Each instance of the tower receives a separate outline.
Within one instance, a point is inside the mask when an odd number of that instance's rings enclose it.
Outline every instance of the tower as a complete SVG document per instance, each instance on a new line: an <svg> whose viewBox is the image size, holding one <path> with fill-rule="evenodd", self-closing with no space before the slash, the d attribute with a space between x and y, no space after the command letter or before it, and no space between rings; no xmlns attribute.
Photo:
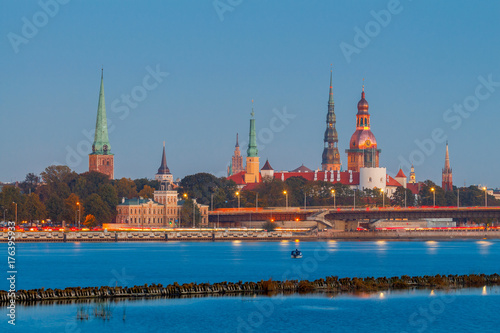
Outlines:
<svg viewBox="0 0 500 333"><path fill-rule="evenodd" d="M238 136L237 132L236 139L236 143L235 147L234 154L231 161L231 165L228 171L228 175L230 175L238 173L242 171L244 171L243 164L243 159L241 155L239 144Z"/></svg>
<svg viewBox="0 0 500 333"><path fill-rule="evenodd" d="M448 191L453 191L452 172L452 168L451 170L449 159L448 142L446 142L446 146L445 163L444 167L442 171L442 187L445 192Z"/></svg>
<svg viewBox="0 0 500 333"><path fill-rule="evenodd" d="M413 184L417 183L416 182L416 180L414 168L413 164L412 163L410 174L410 178L408 183Z"/></svg>
<svg viewBox="0 0 500 333"><path fill-rule="evenodd" d="M259 168L260 168L259 163L258 151L257 147L256 138L255 122L253 106L253 99L252 101L252 109L250 123L249 138L249 142L247 151L246 166L245 181L248 185L248 183L258 183L260 179Z"/></svg>
<svg viewBox="0 0 500 333"><path fill-rule="evenodd" d="M166 159L165 146L165 142L163 142L163 150L161 164L156 175L155 176L155 180L156 180L162 183L166 183L171 184L173 181L173 175L171 174L169 169L167 165Z"/></svg>
<svg viewBox="0 0 500 333"><path fill-rule="evenodd" d="M89 154L89 171L95 171L100 172L106 175L111 179L114 179L114 156L111 152L111 146L109 142L108 133L106 113L104 92L103 83L103 71L101 71L101 81L98 105L98 108L94 141L92 147L92 153Z"/></svg>
<svg viewBox="0 0 500 333"><path fill-rule="evenodd" d="M262 179L266 179L270 180L274 178L274 169L273 169L267 159L266 162L262 169L261 168L261 173Z"/></svg>
<svg viewBox="0 0 500 333"><path fill-rule="evenodd" d="M338 148L338 135L336 129L336 116L334 110L334 104L332 82L332 69L330 75L329 101L328 102L328 111L326 119L326 125L327 125L324 136L324 148L322 156L322 170L325 171L335 170L340 170L341 166L340 158Z"/></svg>
<svg viewBox="0 0 500 333"><path fill-rule="evenodd" d="M368 111L369 105L365 98L364 85L363 86L360 100L357 105L358 111L356 117L356 129L350 140L349 147L346 151L348 155L348 170L359 172L360 168L375 167L379 168L379 155L381 150L377 148L377 145L375 137L371 131L370 126L370 115Z"/></svg>

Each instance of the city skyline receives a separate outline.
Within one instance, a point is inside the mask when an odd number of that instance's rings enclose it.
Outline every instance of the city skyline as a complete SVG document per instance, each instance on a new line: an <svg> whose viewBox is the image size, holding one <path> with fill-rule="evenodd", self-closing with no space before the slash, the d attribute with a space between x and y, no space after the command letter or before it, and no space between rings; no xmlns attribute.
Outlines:
<svg viewBox="0 0 500 333"><path fill-rule="evenodd" d="M321 168L325 115L327 111L330 67L333 62L333 92L342 167L347 170L346 147L355 124L356 106L364 77L366 95L372 117L372 129L383 152L379 161L393 177L401 167L409 174L410 156L423 156L423 163L414 163L417 181L430 179L439 185L444 164L445 140L449 142L450 158L455 186L482 184L492 187L500 186L491 167L499 160L489 152L480 133L493 131L498 115L494 113L500 104L500 74L494 57L496 46L481 38L470 39L493 28L496 4L484 4L478 8L463 2L454 7L455 14L481 17L469 31L448 17L437 20L447 6L438 3L428 14L422 4L403 2L393 8L390 2L344 4L344 8L320 3L303 15L300 28L287 21L305 7L294 2L285 9L271 3L263 13L260 4L244 3L221 16L210 3L198 6L154 3L158 10L177 10L178 19L169 11L169 23L162 22L160 15L137 5L121 8L114 2L101 5L102 13L96 14L88 7L76 3L60 4L56 14L38 28L38 33L16 49L9 38L4 38L1 47L7 61L0 65L6 77L16 78L2 82L2 122L20 125L4 127L1 154L6 162L0 168L1 182L22 180L28 172L40 173L46 167L56 162L67 165L79 173L87 171L87 156L91 151L97 108L100 70L103 65L111 143L115 157L115 178L153 178L161 143L165 140L169 166L175 178L199 172L225 176L234 148L234 136L239 132L241 147L245 150L252 99L254 99L258 149L262 162L267 158L276 170L291 170L303 164L312 169ZM22 35L23 17L30 19L44 9L38 5L3 4L1 33ZM356 37L366 27L390 9L394 12L386 25L379 24L380 31L363 48ZM130 40L121 39L120 29L133 36L134 29L123 24L137 12L138 16L150 14L152 28L143 30ZM119 29L102 23L98 19L118 8L123 10ZM162 40L161 28L182 27L185 40L167 32L169 43ZM96 19L98 24L79 28L77 20ZM266 36L266 28L274 27L272 18L285 25ZM423 17L430 21L430 27L419 27L416 22ZM214 29L217 38L202 31L203 26ZM110 42L98 32L107 32L117 39ZM188 25L195 17L201 20L196 29ZM357 51L346 57L346 50L357 45ZM237 44L234 48L226 44L224 38ZM293 50L300 45L308 45L295 54ZM274 16L282 8L284 18ZM424 29L420 34L413 31L416 26ZM462 45L460 36L468 42L467 48ZM337 20L330 22L326 10ZM72 37L75 33L83 38L77 41ZM460 112L453 104L464 105ZM477 103L476 111L466 111ZM261 23L256 29L252 18ZM478 52L487 46L491 52Z"/></svg>

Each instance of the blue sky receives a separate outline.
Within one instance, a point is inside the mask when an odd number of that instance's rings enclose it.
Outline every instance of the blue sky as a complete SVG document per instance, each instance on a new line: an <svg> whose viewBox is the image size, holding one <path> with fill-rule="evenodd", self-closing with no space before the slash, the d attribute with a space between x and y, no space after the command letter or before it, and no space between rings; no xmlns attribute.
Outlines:
<svg viewBox="0 0 500 333"><path fill-rule="evenodd" d="M500 186L497 173L500 156L496 152L496 133L500 117L499 21L500 3L492 1L458 1L452 2L418 1L268 1L230 0L210 1L61 1L57 9L52 0L37 2L0 1L0 49L1 59L0 120L2 124L0 150L0 181L22 180L27 172L39 173L55 162L68 165L77 172L87 171L90 144L87 135L95 126L101 65L104 69L104 82L108 119L112 124L110 139L115 159L115 177L152 178L160 163L162 142L166 140L168 165L176 178L202 171L223 176L234 149L235 134L239 131L241 143L247 141L252 98L254 102L261 167L267 157L275 170L290 170L302 164L314 169L320 167L327 108L330 64L333 64L333 83L342 165L348 165L345 151L355 126L355 116L363 79L372 117L372 129L382 150L381 163L391 175L413 158L418 180L430 179L440 184L447 138L455 185L485 184L490 187ZM158 82L148 76L151 71L161 72ZM468 109L460 113L453 111L454 104ZM122 97L133 96L128 107ZM357 51L346 56L346 48Z"/></svg>

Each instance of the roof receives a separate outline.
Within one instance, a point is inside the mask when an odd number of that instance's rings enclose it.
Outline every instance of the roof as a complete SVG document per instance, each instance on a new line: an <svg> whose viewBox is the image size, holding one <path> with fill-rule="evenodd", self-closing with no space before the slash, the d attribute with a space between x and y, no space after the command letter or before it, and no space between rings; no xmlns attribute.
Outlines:
<svg viewBox="0 0 500 333"><path fill-rule="evenodd" d="M313 171L302 164L301 166L289 172L313 172Z"/></svg>
<svg viewBox="0 0 500 333"><path fill-rule="evenodd" d="M406 176L403 172L401 168L400 168L396 176L396 178L406 178Z"/></svg>
<svg viewBox="0 0 500 333"><path fill-rule="evenodd" d="M232 180L238 185L244 185L246 184L245 179L245 175L246 171L242 171L227 177L228 180Z"/></svg>
<svg viewBox="0 0 500 333"><path fill-rule="evenodd" d="M388 175L387 174L386 186L389 186L398 187L403 185L401 184L392 177Z"/></svg>
<svg viewBox="0 0 500 333"><path fill-rule="evenodd" d="M245 191L251 191L255 190L258 187L260 183L251 183L246 185L240 190Z"/></svg>
<svg viewBox="0 0 500 333"><path fill-rule="evenodd" d="M130 199L124 199L120 204L119 202L119 206L135 206L149 203L150 202L157 205L161 205L161 204L151 199L137 198L132 198Z"/></svg>
<svg viewBox="0 0 500 333"><path fill-rule="evenodd" d="M269 163L267 159L265 165L260 169L262 170L274 170Z"/></svg>
<svg viewBox="0 0 500 333"><path fill-rule="evenodd" d="M421 186L421 183L408 183L407 186L407 188L411 190L413 194L419 194Z"/></svg>

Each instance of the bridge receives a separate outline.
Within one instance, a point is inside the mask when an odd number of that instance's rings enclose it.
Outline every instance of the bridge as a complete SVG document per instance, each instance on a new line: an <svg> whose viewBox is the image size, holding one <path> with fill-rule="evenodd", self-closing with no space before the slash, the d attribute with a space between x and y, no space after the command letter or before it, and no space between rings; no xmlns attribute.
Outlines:
<svg viewBox="0 0 500 333"><path fill-rule="evenodd" d="M227 223L261 221L315 221L323 224L332 228L334 220L354 221L359 220L404 219L411 220L415 219L448 218L461 219L466 221L475 220L482 218L490 218L500 220L500 207L413 207L409 208L391 207L384 208L380 207L370 208L344 208L321 207L306 209L299 208L279 209L267 209L263 208L255 209L244 208L238 209L231 209L212 211L209 212L209 223Z"/></svg>

